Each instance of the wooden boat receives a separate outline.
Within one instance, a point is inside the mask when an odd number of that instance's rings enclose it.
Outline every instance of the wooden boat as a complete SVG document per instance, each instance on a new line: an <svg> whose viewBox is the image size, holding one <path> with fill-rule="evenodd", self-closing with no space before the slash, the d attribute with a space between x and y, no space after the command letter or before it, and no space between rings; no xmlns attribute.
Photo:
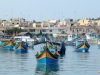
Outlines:
<svg viewBox="0 0 100 75"><path fill-rule="evenodd" d="M100 42L97 43L99 50L100 48Z"/></svg>
<svg viewBox="0 0 100 75"><path fill-rule="evenodd" d="M13 39L15 40L11 40L14 45L16 45L17 41L18 40Z"/></svg>
<svg viewBox="0 0 100 75"><path fill-rule="evenodd" d="M59 54L55 52L54 54L50 52L47 46L43 49L45 50L40 53L38 53L35 55L38 63L45 64L54 64L58 63L58 60Z"/></svg>
<svg viewBox="0 0 100 75"><path fill-rule="evenodd" d="M7 41L1 45L0 44L0 49L9 50L13 50L14 44L11 40L9 40Z"/></svg>
<svg viewBox="0 0 100 75"><path fill-rule="evenodd" d="M100 39L98 39L97 44L100 45Z"/></svg>
<svg viewBox="0 0 100 75"><path fill-rule="evenodd" d="M76 42L75 51L78 52L88 52L88 51L90 47L90 46L87 41L83 40L85 41L81 40L83 41L78 41Z"/></svg>
<svg viewBox="0 0 100 75"><path fill-rule="evenodd" d="M58 71L59 69L59 65L57 64L46 64L48 65L41 64L37 64L36 66L36 70L39 71Z"/></svg>
<svg viewBox="0 0 100 75"><path fill-rule="evenodd" d="M86 34L86 38L88 42L88 43L92 43L96 44L98 42L98 38L96 37L96 33L89 32L87 33Z"/></svg>
<svg viewBox="0 0 100 75"><path fill-rule="evenodd" d="M58 51L60 55L64 55L66 51L66 43L65 45L64 40L61 40L63 41L58 43L56 42L50 42L53 44L58 46L56 47L54 48L58 50L56 51Z"/></svg>
<svg viewBox="0 0 100 75"><path fill-rule="evenodd" d="M34 42L27 42L28 46L28 48L30 48L34 49Z"/></svg>
<svg viewBox="0 0 100 75"><path fill-rule="evenodd" d="M99 38L97 43L99 50L100 48L100 40Z"/></svg>
<svg viewBox="0 0 100 75"><path fill-rule="evenodd" d="M16 53L27 53L28 51L28 46L26 42L22 43L24 42L18 42L15 47L16 48L14 48Z"/></svg>
<svg viewBox="0 0 100 75"><path fill-rule="evenodd" d="M77 35L78 36L74 36L73 40L70 42L72 42L72 46L75 46L75 44L77 40L81 40L81 37Z"/></svg>
<svg viewBox="0 0 100 75"><path fill-rule="evenodd" d="M66 49L64 41L62 40L61 44L60 45L60 49L58 51L60 55L64 55L66 51Z"/></svg>
<svg viewBox="0 0 100 75"><path fill-rule="evenodd" d="M100 45L100 42L96 43L99 45Z"/></svg>
<svg viewBox="0 0 100 75"><path fill-rule="evenodd" d="M28 46L28 48L34 48L34 39L30 38L30 36L16 36L13 38L19 42L22 41L27 42Z"/></svg>
<svg viewBox="0 0 100 75"><path fill-rule="evenodd" d="M28 45L28 48L32 48L33 50L34 46L34 39L30 39L32 38L28 39L26 40L28 41L26 41Z"/></svg>

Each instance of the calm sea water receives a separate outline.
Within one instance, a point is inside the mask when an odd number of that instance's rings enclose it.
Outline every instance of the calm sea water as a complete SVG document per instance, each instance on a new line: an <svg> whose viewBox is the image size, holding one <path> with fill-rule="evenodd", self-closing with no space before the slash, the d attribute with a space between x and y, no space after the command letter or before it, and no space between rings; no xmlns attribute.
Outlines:
<svg viewBox="0 0 100 75"><path fill-rule="evenodd" d="M66 54L65 56L61 56L59 59L59 63L56 65L47 65L48 68L45 68L45 65L41 65L37 64L37 62L35 58L35 55L37 51L39 51L41 45L39 45L35 46L35 49L33 50L30 49L28 52L29 53L23 54L17 54L13 51L8 51L0 50L0 75L99 75L98 71L100 70L100 50L96 44L92 44L89 50L89 53L80 53L74 52L74 48L71 46L66 46Z"/></svg>

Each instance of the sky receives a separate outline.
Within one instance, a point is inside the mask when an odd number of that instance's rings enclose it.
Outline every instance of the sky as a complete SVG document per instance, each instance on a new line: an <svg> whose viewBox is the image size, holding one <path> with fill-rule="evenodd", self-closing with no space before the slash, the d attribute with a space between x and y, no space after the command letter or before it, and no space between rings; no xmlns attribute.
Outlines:
<svg viewBox="0 0 100 75"><path fill-rule="evenodd" d="M59 18L60 20L68 18L77 19L93 18L97 18L100 17L100 0L0 0L0 18L3 19L9 20L11 18L24 18L29 21L35 20L38 21L50 20L54 19L58 20Z"/></svg>

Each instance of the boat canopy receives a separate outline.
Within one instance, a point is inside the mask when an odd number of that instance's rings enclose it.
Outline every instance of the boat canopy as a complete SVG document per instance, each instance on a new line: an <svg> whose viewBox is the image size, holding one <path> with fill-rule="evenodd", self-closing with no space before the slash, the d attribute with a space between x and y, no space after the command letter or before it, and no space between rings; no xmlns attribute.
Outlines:
<svg viewBox="0 0 100 75"><path fill-rule="evenodd" d="M24 42L28 41L26 42L31 42L35 40L29 37L31 36L15 36L14 39L19 40L26 41Z"/></svg>
<svg viewBox="0 0 100 75"><path fill-rule="evenodd" d="M15 36L14 39L19 39L23 38L27 39L31 37L29 36Z"/></svg>

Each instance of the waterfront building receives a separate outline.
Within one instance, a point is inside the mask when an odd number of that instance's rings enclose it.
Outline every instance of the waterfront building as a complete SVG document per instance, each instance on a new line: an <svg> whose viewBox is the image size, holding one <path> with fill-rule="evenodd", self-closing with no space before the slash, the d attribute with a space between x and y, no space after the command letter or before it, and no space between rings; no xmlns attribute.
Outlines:
<svg viewBox="0 0 100 75"><path fill-rule="evenodd" d="M76 22L72 19L63 19L63 20L58 23L60 23L60 27L67 26L73 26L75 23Z"/></svg>
<svg viewBox="0 0 100 75"><path fill-rule="evenodd" d="M55 34L68 33L68 32L70 28L68 30L68 26L67 25L63 26L61 23L61 26L58 20L53 20L51 21L36 22L32 24L34 25L31 27L30 28L31 33L33 31L34 34L39 34L40 32L41 30L43 34Z"/></svg>
<svg viewBox="0 0 100 75"><path fill-rule="evenodd" d="M85 26L89 24L90 22L90 20L89 19L85 19L83 20L79 20L78 22L80 26Z"/></svg>
<svg viewBox="0 0 100 75"><path fill-rule="evenodd" d="M96 20L95 22L97 23L97 26L100 26L100 20Z"/></svg>
<svg viewBox="0 0 100 75"><path fill-rule="evenodd" d="M27 30L28 31L33 32L33 34L39 34L40 32L40 31L44 34L69 34L71 33L76 34L77 31L78 33L79 34L90 32L98 32L99 34L100 30L100 20L90 20L92 19L78 20L76 21L72 19L64 19L60 21L61 20L51 20L39 22L34 21L34 22L27 21L23 18L12 18L14 19L6 20L0 20L0 30L4 30L8 28L16 27Z"/></svg>
<svg viewBox="0 0 100 75"><path fill-rule="evenodd" d="M0 27L2 27L2 20L0 18Z"/></svg>
<svg viewBox="0 0 100 75"><path fill-rule="evenodd" d="M12 25L11 24L10 22L6 20L2 20L1 26L3 27L8 26Z"/></svg>
<svg viewBox="0 0 100 75"><path fill-rule="evenodd" d="M96 28L96 26L71 26L70 29L73 34L83 34L89 32L93 32L97 33L98 31Z"/></svg>
<svg viewBox="0 0 100 75"><path fill-rule="evenodd" d="M11 18L10 21L12 24L13 25L19 25L20 23L24 23L25 21L25 19L23 18Z"/></svg>

